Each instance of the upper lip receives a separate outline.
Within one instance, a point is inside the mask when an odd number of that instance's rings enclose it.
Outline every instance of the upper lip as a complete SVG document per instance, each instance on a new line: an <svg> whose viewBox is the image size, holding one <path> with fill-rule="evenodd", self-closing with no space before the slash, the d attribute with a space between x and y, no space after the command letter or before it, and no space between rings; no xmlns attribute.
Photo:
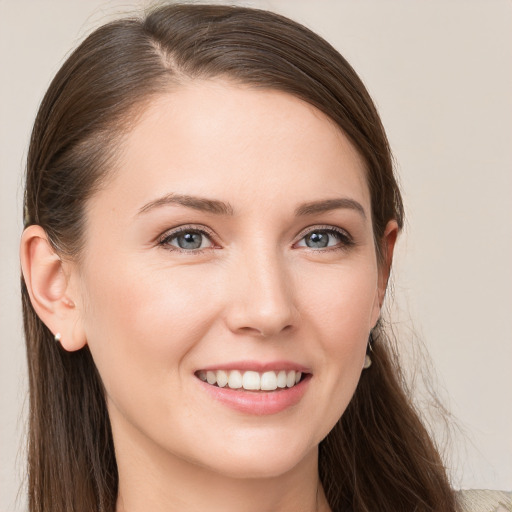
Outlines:
<svg viewBox="0 0 512 512"><path fill-rule="evenodd" d="M311 369L295 362L282 360L283 361L271 361L267 362L245 360L241 361L236 361L224 363L220 363L198 368L198 370L209 371L223 370L226 371L234 370L249 371L255 371L261 373L268 371L275 371L277 372L283 370L289 371L294 370L297 372L307 373L311 373Z"/></svg>

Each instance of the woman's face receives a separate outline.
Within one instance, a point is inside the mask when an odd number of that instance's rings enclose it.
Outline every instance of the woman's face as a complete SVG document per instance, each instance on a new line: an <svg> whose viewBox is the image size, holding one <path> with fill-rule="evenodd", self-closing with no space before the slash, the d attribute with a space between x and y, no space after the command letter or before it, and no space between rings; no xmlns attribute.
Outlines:
<svg viewBox="0 0 512 512"><path fill-rule="evenodd" d="M82 327L105 386L116 446L151 454L158 458L195 464L231 476L271 476L284 473L316 453L317 446L341 416L353 394L361 373L368 337L379 316L384 280L379 274L372 230L370 202L363 161L348 140L324 114L298 99L282 92L253 89L216 80L192 83L153 100L124 141L114 176L88 203L85 252L76 275Z"/></svg>

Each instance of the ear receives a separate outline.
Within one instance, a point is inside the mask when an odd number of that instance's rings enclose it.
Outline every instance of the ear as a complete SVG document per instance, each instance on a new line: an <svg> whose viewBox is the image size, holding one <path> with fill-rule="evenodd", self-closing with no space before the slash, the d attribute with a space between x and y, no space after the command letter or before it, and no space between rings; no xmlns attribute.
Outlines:
<svg viewBox="0 0 512 512"><path fill-rule="evenodd" d="M373 326L377 323L382 308L390 274L392 263L394 250L399 230L396 220L392 220L387 223L380 245L381 253L381 259L379 263L377 298L374 311Z"/></svg>
<svg viewBox="0 0 512 512"><path fill-rule="evenodd" d="M86 343L85 334L82 329L78 310L75 305L74 293L69 284L70 270L52 247L43 228L37 225L32 225L25 229L21 238L20 256L23 275L33 308L39 317L52 333L60 335L60 343L66 351L75 351L81 349Z"/></svg>

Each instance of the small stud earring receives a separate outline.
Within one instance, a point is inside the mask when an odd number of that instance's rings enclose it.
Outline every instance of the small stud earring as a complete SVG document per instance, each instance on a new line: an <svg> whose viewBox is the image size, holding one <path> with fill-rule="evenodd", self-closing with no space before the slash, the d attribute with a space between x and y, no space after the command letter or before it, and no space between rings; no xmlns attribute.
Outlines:
<svg viewBox="0 0 512 512"><path fill-rule="evenodd" d="M72 308L76 307L75 306L74 302L70 299L66 297L63 300L63 301L68 307Z"/></svg>
<svg viewBox="0 0 512 512"><path fill-rule="evenodd" d="M57 332L54 336L54 338L56 342L60 342L62 337L60 332Z"/></svg>

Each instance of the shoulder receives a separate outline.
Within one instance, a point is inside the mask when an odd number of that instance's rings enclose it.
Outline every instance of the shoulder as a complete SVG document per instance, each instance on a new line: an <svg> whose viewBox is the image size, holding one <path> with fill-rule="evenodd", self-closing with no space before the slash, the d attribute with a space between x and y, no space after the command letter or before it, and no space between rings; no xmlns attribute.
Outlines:
<svg viewBox="0 0 512 512"><path fill-rule="evenodd" d="M462 490L457 492L457 499L461 507L462 512L512 512L512 492L507 492L491 490Z"/></svg>

